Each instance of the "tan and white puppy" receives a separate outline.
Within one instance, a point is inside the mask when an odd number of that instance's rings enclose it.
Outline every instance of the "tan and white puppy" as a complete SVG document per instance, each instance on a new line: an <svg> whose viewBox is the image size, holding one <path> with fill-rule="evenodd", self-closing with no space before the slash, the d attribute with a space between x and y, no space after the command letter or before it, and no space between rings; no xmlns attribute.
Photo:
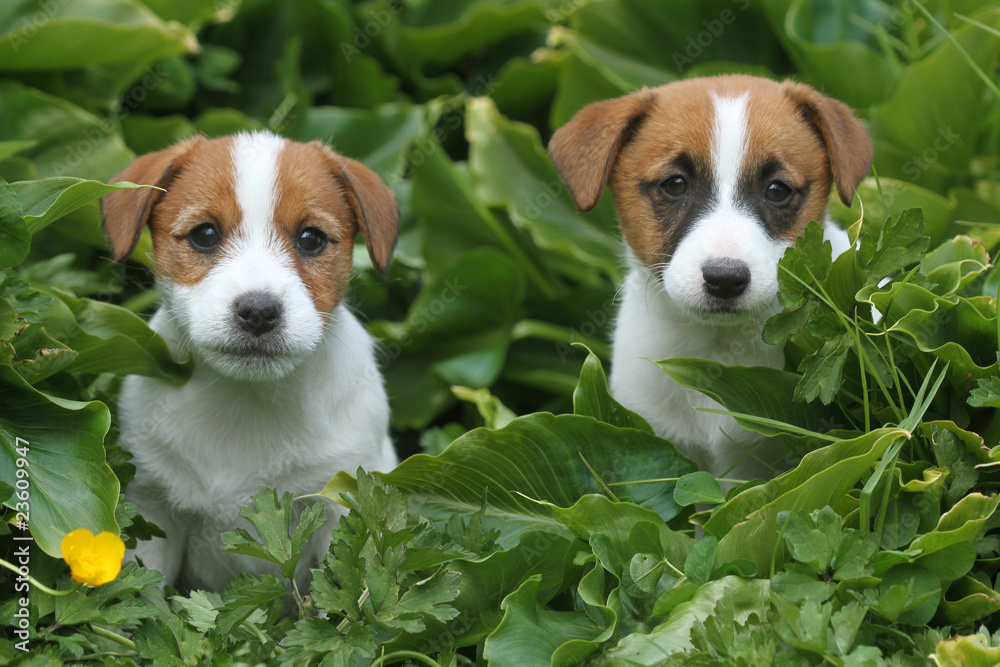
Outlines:
<svg viewBox="0 0 1000 667"><path fill-rule="evenodd" d="M731 418L695 410L721 407L701 393L679 387L649 360L683 357L709 359L730 365L783 367L783 350L762 342L761 333L765 319L777 312L777 261L811 221L824 222L832 183L847 206L871 165L874 151L867 132L848 107L802 84L741 75L689 79L586 106L553 135L549 148L555 165L581 211L593 209L607 184L613 194L626 247L627 272L614 334L610 390L622 404L644 416L656 430L712 474L750 478L765 474L769 466L782 453L762 450L750 456L760 437L738 427ZM824 232L836 255L849 247L846 233L828 222Z"/></svg>
<svg viewBox="0 0 1000 667"><path fill-rule="evenodd" d="M134 555L183 587L219 590L237 573L270 571L264 561L221 552L221 533L250 526L237 514L262 484L298 496L319 491L338 470L388 470L398 462L388 432L389 408L371 337L342 302L351 272L355 234L363 233L374 267L386 273L398 232L399 215L393 193L372 171L318 143L302 144L262 132L209 140L197 137L137 159L114 179L160 187L112 192L101 200L104 225L116 261L131 254L146 224L152 232L155 268L162 301L149 325L165 338L178 358L190 354L194 361L193 377L179 388L149 377L129 376L124 383L118 408L122 443L133 455L137 473L126 494L168 537L140 543ZM296 577L307 580L309 568L326 552L333 524L340 513L328 506L328 524L314 534Z"/></svg>

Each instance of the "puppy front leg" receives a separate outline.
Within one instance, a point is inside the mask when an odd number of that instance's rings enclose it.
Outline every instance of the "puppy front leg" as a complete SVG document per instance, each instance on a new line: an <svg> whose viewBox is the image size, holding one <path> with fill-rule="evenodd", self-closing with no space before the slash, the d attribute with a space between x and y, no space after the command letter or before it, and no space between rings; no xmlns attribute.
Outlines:
<svg viewBox="0 0 1000 667"><path fill-rule="evenodd" d="M176 584L183 564L187 540L187 527L166 505L162 495L133 481L126 494L126 499L138 506L143 518L155 524L167 534L165 538L157 537L144 541L139 541L135 549L128 552L126 558L140 560L146 568L160 571L164 576L164 584Z"/></svg>

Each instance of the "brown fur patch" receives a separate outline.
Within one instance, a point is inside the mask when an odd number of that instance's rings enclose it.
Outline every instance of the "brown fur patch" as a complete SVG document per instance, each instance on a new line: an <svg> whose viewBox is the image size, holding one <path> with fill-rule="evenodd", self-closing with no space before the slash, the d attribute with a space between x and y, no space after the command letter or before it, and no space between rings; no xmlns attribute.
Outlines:
<svg viewBox="0 0 1000 667"><path fill-rule="evenodd" d="M692 208L706 203L693 196L681 206L658 210L652 190L665 179L678 173L693 182L712 177L713 94L720 97L738 97L748 93L747 151L740 180L759 179L765 168L774 170L772 176L806 192L792 222L778 234L791 243L812 220L823 222L832 180L848 205L858 184L871 166L872 148L866 130L846 106L796 82L777 83L760 77L733 75L679 81L647 91L588 105L554 135L550 147L553 160L581 210L594 206L604 185L602 170L607 164L607 182L613 192L624 239L646 266L666 261L675 246L679 220L698 212Z"/></svg>
<svg viewBox="0 0 1000 667"><path fill-rule="evenodd" d="M354 213L339 183L326 167L325 155L316 146L288 141L281 152L277 172L277 195L273 220L276 232L295 263L296 268L310 292L317 311L330 313L341 300L346 290L352 270L353 241L358 231ZM295 244L299 233L308 226L323 231L329 239L327 246L316 256L305 256L297 250Z"/></svg>
<svg viewBox="0 0 1000 667"><path fill-rule="evenodd" d="M215 254L199 253L191 247L188 236L191 230L204 223L217 222L222 232L223 244L234 237L241 222L241 213L236 200L231 151L233 141L231 137L199 142L188 154L182 168L178 170L167 190L153 210L149 223L153 240L153 254L157 273L178 284L193 285L202 280L214 263Z"/></svg>

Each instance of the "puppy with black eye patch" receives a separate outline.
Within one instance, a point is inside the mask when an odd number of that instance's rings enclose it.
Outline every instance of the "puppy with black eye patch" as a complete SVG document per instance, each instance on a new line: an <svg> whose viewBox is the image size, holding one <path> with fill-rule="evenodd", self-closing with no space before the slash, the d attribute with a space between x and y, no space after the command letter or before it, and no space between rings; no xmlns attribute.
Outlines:
<svg viewBox="0 0 1000 667"><path fill-rule="evenodd" d="M553 162L581 211L593 209L607 185L613 195L626 248L627 271L614 333L610 388L616 399L648 420L659 435L668 439L710 473L747 479L768 474L783 455L725 416L696 410L721 407L699 392L678 386L648 359L703 358L730 365L783 367L783 349L763 343L760 332L766 319L777 312L777 262L811 221L820 222L836 256L850 245L846 233L825 219L832 185L847 206L872 163L873 147L867 132L847 106L802 84L738 75L685 80L586 106L552 136L549 148Z"/></svg>
<svg viewBox="0 0 1000 667"><path fill-rule="evenodd" d="M398 233L399 214L393 193L371 170L319 143L299 144L264 132L209 140L198 137L137 159L114 179L159 186L113 192L102 199L103 223L116 261L124 260L133 250L145 225L150 228L161 304L149 325L165 338L176 356L193 358L193 376L181 387L150 378L129 375L123 383L118 412L122 445L132 453L137 473L126 494L167 536L139 543L133 555L180 587L220 590L238 573L278 572L262 560L222 552L221 533L251 526L238 513L262 485L301 496L319 491L338 470L388 470L398 462L388 431L389 409L371 338L342 301L351 275L354 238L362 233L375 269L386 273ZM313 534L295 577L305 587L310 569L326 551L339 507L327 506L328 524Z"/></svg>

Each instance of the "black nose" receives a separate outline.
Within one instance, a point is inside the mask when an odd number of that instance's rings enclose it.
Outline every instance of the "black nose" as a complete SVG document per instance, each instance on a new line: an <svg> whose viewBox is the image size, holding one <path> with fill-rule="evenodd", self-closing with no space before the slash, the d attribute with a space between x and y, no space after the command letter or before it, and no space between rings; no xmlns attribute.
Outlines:
<svg viewBox="0 0 1000 667"><path fill-rule="evenodd" d="M243 295L237 299L235 306L235 317L241 328L255 336L259 336L273 330L280 322L282 311L281 303L274 297L268 294L257 292L252 292Z"/></svg>
<svg viewBox="0 0 1000 667"><path fill-rule="evenodd" d="M703 263L702 268L705 290L712 296L724 299L730 299L738 297L745 291L751 280L750 269L744 261L729 258L712 258Z"/></svg>

